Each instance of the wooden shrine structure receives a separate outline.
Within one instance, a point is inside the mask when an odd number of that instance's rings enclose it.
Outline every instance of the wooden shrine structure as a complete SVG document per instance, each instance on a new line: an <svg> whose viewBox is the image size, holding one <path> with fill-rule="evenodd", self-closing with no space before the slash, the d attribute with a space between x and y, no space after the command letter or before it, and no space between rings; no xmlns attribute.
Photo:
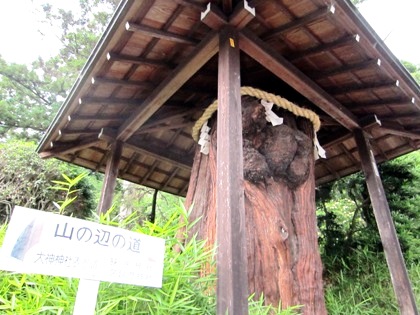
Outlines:
<svg viewBox="0 0 420 315"><path fill-rule="evenodd" d="M225 236L218 244L218 271L217 305L218 314L247 314L246 259L239 245L246 237L240 223L244 221L243 196L243 171L237 161L242 154L240 86L251 86L283 97L316 113L320 118L322 126L317 135L328 158L316 160L314 173L317 184L323 184L363 169L365 175L401 314L418 314L405 266L376 164L418 149L420 145L420 88L352 4L347 0L170 0L122 0L108 26L38 147L39 155L44 158L53 157L106 174L99 211L105 211L110 206L117 177L136 183L181 196L187 193L197 143L192 139L191 128L215 98L219 102L217 115L218 125L218 161L217 208L223 208L226 216L216 218Z"/></svg>

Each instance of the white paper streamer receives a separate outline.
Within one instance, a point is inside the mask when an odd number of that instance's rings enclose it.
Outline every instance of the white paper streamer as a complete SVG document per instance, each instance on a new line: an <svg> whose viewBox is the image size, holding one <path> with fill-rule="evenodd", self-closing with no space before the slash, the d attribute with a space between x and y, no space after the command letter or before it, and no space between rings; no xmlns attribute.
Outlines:
<svg viewBox="0 0 420 315"><path fill-rule="evenodd" d="M200 137L198 143L201 147L200 152L203 154L208 155L209 153L210 140L210 136L209 133L211 128L207 126L207 121L206 121L201 128Z"/></svg>
<svg viewBox="0 0 420 315"><path fill-rule="evenodd" d="M317 137L316 133L315 132L314 139L315 151L314 149L315 160L319 159L320 157L325 159L326 157L326 151L323 149L318 140Z"/></svg>
<svg viewBox="0 0 420 315"><path fill-rule="evenodd" d="M273 104L272 102L268 102L262 99L261 100L261 105L264 106L265 110L266 118L267 121L272 123L273 126L275 126L283 124L283 118L276 115L272 110Z"/></svg>

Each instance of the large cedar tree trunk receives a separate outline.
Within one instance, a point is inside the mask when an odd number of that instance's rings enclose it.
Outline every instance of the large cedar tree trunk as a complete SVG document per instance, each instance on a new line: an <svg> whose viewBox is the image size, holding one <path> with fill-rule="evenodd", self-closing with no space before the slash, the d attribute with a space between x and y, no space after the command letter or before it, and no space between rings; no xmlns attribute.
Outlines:
<svg viewBox="0 0 420 315"><path fill-rule="evenodd" d="M295 305L302 305L302 314L326 314L323 291L322 276L322 266L318 249L315 206L314 163L312 138L313 132L311 123L305 119L295 117L286 111L276 111L285 118L285 124L273 127L266 122L264 109L256 98L242 96L242 103L244 151L244 178L248 257L248 272L249 294L256 293L257 298L263 293L267 304L280 305L284 308ZM208 155L201 154L198 147L195 156L191 179L186 201L186 207L193 205L192 219L202 218L190 233L198 233L199 239L206 239L210 247L216 243L216 216L216 123L214 117L208 125L212 125L210 151Z"/></svg>

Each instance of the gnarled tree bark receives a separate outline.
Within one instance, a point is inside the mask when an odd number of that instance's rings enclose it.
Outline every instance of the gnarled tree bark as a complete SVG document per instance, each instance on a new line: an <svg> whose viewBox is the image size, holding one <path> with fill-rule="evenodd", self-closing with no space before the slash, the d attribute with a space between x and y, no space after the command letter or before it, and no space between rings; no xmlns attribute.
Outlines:
<svg viewBox="0 0 420 315"><path fill-rule="evenodd" d="M318 249L315 204L314 160L312 139L313 135L312 123L303 118L297 118L288 112L277 110L278 114L285 118L285 123L274 127L266 121L264 108L257 99L250 97L242 97L244 172L244 177L248 256L248 275L249 293L256 293L257 298L263 293L267 304L277 305L281 304L283 308L296 305L302 305L301 314L326 314L322 280L322 265ZM212 125L209 155L202 155L198 147L195 156L190 184L186 200L186 207L193 206L191 221L202 217L190 232L198 235L199 239L206 239L209 246L214 246L216 239L216 195L216 122L213 118L208 125Z"/></svg>

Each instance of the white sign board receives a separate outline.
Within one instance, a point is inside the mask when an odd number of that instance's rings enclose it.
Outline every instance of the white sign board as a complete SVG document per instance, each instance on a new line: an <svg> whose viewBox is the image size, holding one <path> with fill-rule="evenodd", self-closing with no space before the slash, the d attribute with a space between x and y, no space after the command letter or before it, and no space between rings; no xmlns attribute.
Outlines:
<svg viewBox="0 0 420 315"><path fill-rule="evenodd" d="M0 269L24 273L34 273L112 282L154 287L162 287L163 264L165 245L163 239L83 220L46 212L20 207L15 207L0 253Z"/></svg>

